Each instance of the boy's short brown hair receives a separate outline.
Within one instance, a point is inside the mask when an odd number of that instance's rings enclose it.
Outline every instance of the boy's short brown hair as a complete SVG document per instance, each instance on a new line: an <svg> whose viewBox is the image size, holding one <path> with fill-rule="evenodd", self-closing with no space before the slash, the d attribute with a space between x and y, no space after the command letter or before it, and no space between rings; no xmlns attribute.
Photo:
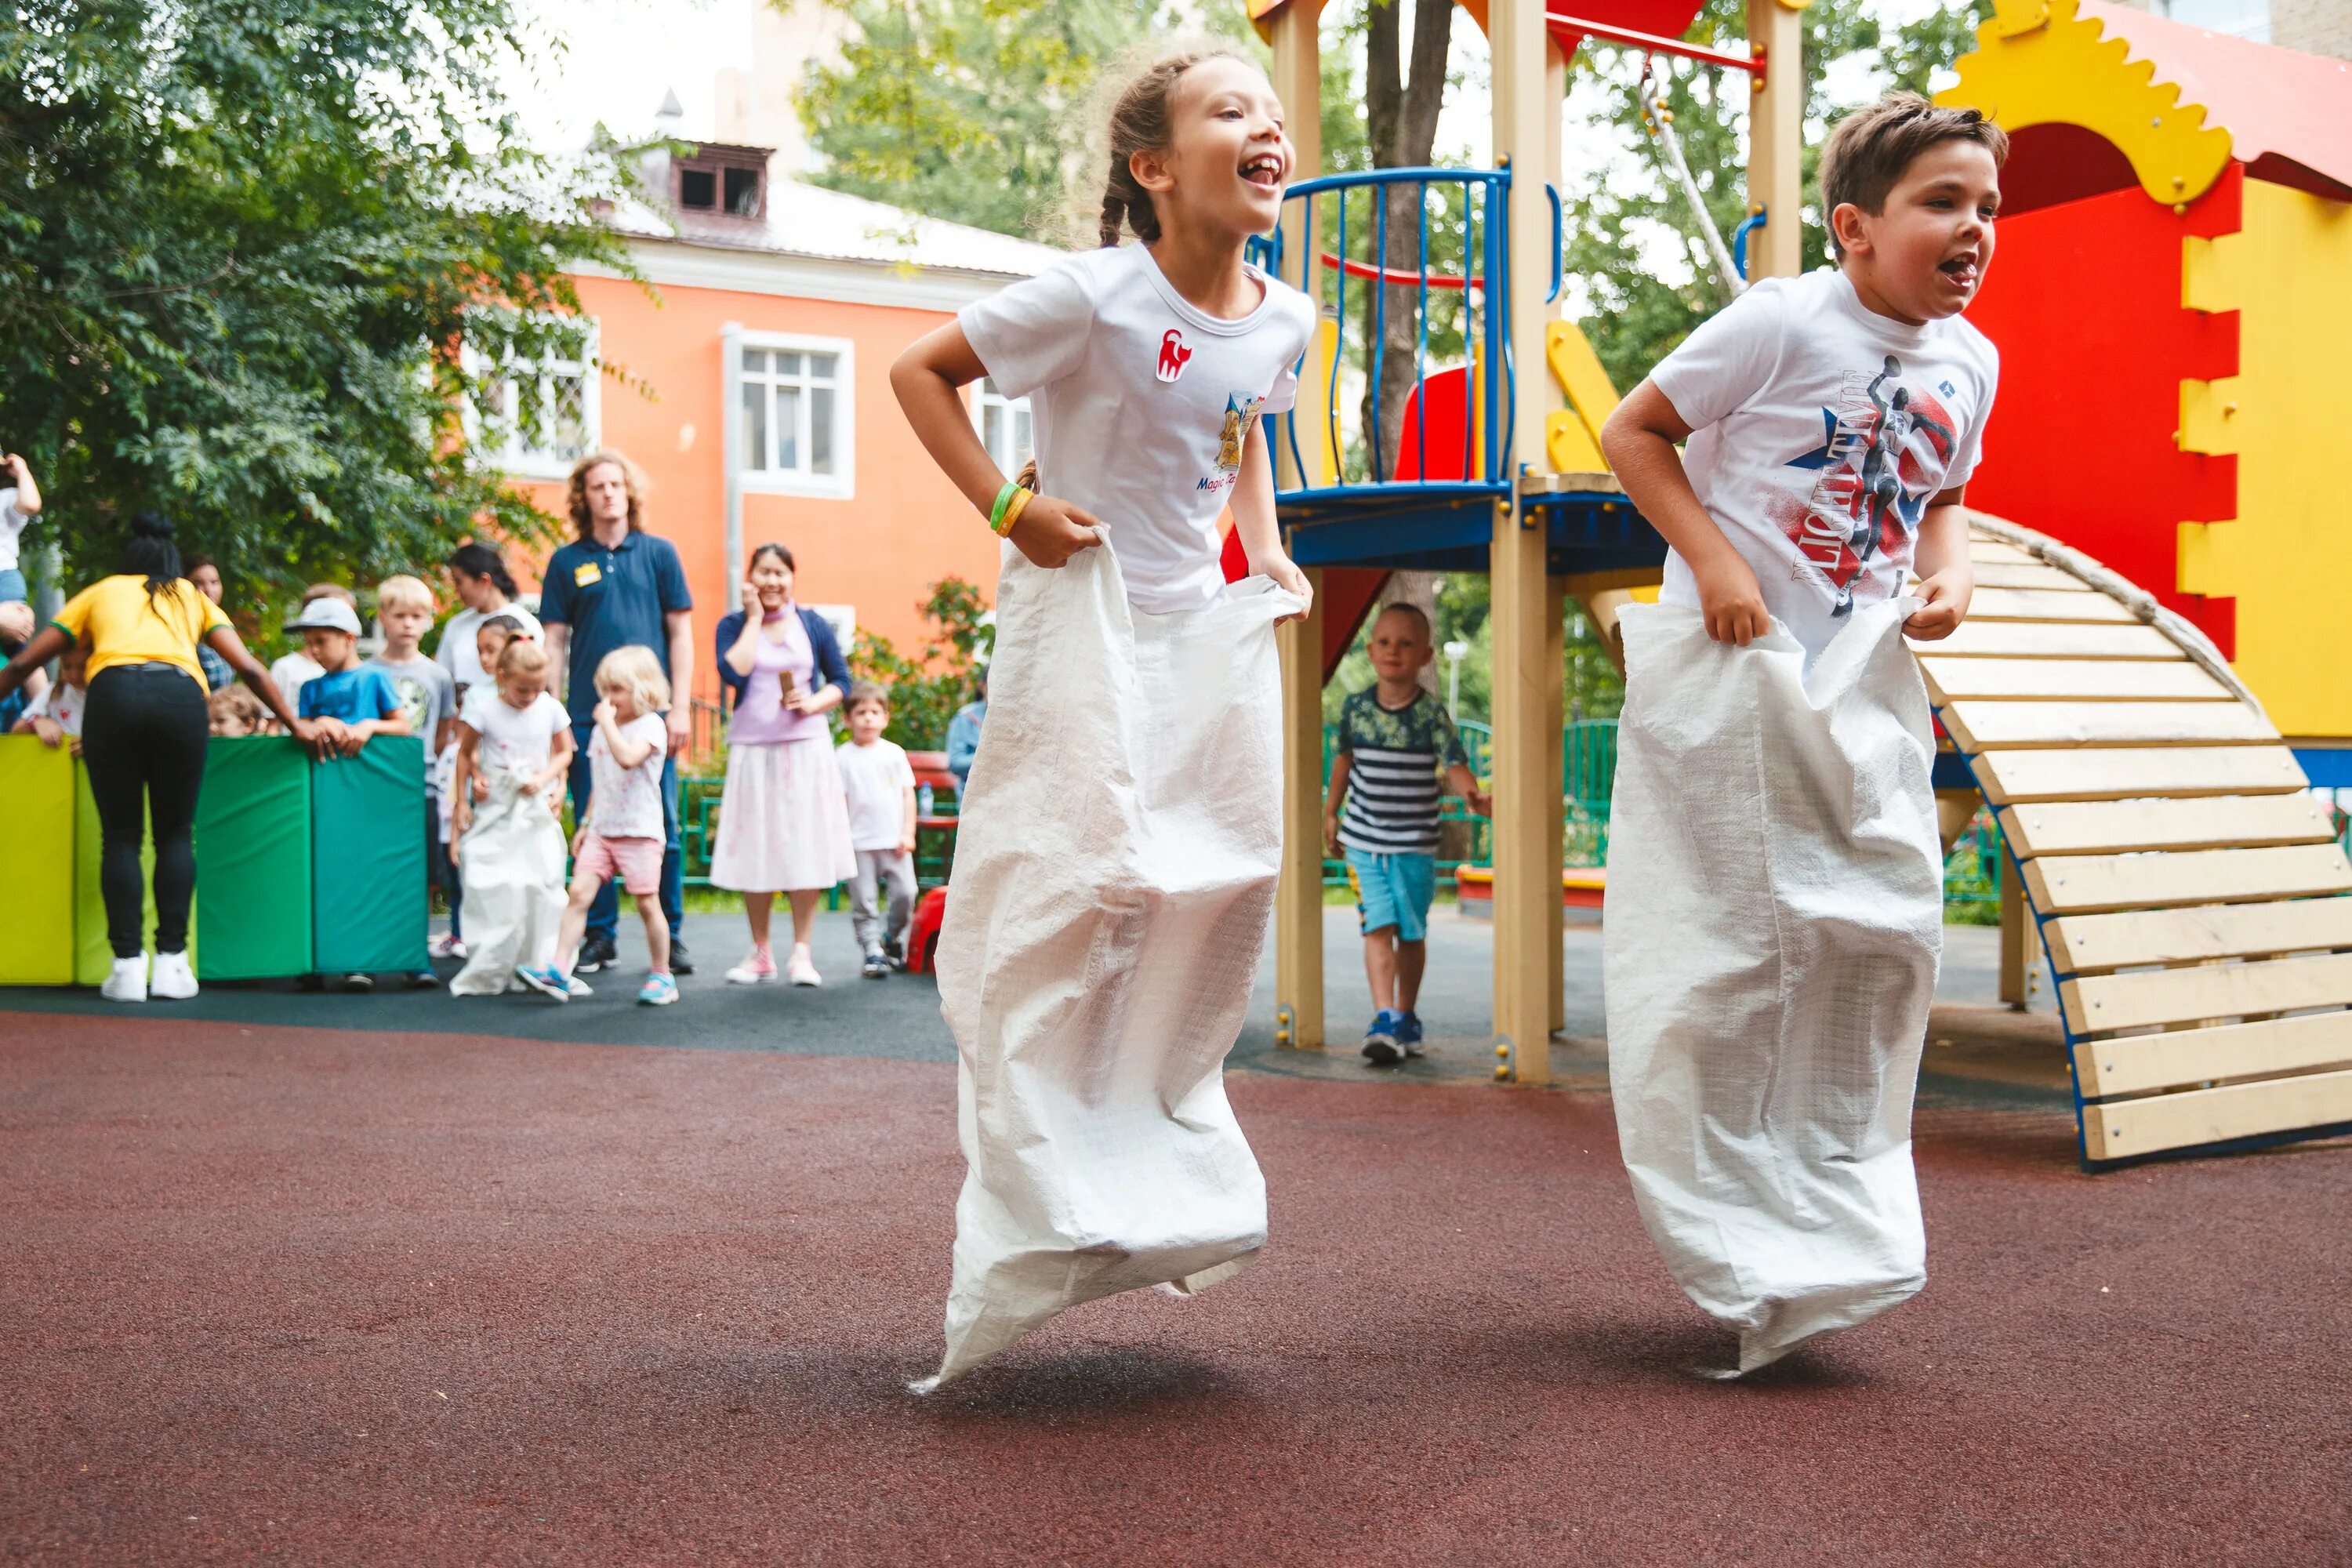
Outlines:
<svg viewBox="0 0 2352 1568"><path fill-rule="evenodd" d="M871 702L878 704L887 710L890 706L891 693L889 688L872 682L858 682L851 686L843 706L845 715L861 702Z"/></svg>
<svg viewBox="0 0 2352 1568"><path fill-rule="evenodd" d="M1433 642L1433 630L1428 614L1418 605L1407 601L1392 601L1382 605L1373 618L1373 625L1391 615L1402 615L1412 618L1424 641Z"/></svg>
<svg viewBox="0 0 2352 1568"><path fill-rule="evenodd" d="M1820 159L1820 175L1824 222L1842 205L1851 204L1874 216L1883 210L1888 194L1914 161L1933 147L1950 141L1970 141L1987 149L1998 168L2005 163L2010 141L2004 132L1976 109L1938 107L1915 93L1898 92L1844 115L1832 130Z"/></svg>

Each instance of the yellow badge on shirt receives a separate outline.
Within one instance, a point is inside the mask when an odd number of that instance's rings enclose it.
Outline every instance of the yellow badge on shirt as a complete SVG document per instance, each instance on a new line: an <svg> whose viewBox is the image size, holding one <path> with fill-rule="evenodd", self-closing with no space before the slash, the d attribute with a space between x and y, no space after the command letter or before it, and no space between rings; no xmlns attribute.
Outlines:
<svg viewBox="0 0 2352 1568"><path fill-rule="evenodd" d="M602 574L600 566L592 561L575 566L574 576L575 586L584 587L601 581Z"/></svg>

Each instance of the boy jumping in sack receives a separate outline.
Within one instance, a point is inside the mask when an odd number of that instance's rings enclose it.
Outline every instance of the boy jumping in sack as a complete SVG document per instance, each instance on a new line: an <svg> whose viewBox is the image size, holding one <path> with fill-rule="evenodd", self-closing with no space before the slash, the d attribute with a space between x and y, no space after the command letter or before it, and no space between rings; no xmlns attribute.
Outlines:
<svg viewBox="0 0 2352 1568"><path fill-rule="evenodd" d="M1606 956L1612 1073L1622 1147L1646 1226L1687 1294L1742 1335L1740 1372L1897 1305L1925 1285L1925 1247L1909 1148L1910 1100L1940 946L1940 867L1927 772L1932 745L1924 687L1901 638L1942 639L1960 625L1972 592L1963 497L1994 396L1999 361L1990 342L1960 318L1990 267L2006 136L1977 113L1899 94L1845 117L1830 134L1820 173L1838 269L1759 282L1670 354L1610 417L1601 445L1629 496L1671 545L1659 605L1626 613L1627 697L1621 738ZM1916 567L1917 597L1896 603Z"/></svg>

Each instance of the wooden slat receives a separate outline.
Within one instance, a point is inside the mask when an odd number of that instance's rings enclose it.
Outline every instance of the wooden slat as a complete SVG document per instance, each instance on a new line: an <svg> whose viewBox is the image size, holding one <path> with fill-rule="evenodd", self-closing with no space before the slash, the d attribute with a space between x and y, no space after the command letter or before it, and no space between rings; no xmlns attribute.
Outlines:
<svg viewBox="0 0 2352 1568"><path fill-rule="evenodd" d="M2111 1160L2263 1135L2352 1121L2352 1071L2337 1071L2084 1106L2084 1150L2092 1160Z"/></svg>
<svg viewBox="0 0 2352 1568"><path fill-rule="evenodd" d="M1974 594L1968 611L1969 621L2095 622L2140 624L2138 616L2127 606L2104 595L2029 589L1984 588Z"/></svg>
<svg viewBox="0 0 2352 1568"><path fill-rule="evenodd" d="M2186 659L2187 655L2158 628L2150 625L2050 622L2036 623L1979 620L1972 616L1946 638L1929 643L1914 643L1914 647L1948 657L1989 657L2055 658Z"/></svg>
<svg viewBox="0 0 2352 1568"><path fill-rule="evenodd" d="M1969 557L1972 564L1999 563L2009 563L2041 564L2038 558L2020 547L2002 542L1972 536L1969 542Z"/></svg>
<svg viewBox="0 0 2352 1568"><path fill-rule="evenodd" d="M2197 665L2184 658L2175 662L2127 660L1948 658L1926 652L1937 645L1922 644L1919 663L1932 699L1938 704L1970 699L2058 701L2156 701L2235 702L2235 694Z"/></svg>
<svg viewBox="0 0 2352 1568"><path fill-rule="evenodd" d="M2336 836L2328 811L2308 793L2263 795L2040 803L2001 810L1999 819L2012 851L2020 857L2330 842Z"/></svg>
<svg viewBox="0 0 2352 1568"><path fill-rule="evenodd" d="M2056 973L2071 974L2158 963L2181 963L2352 947L2352 898L2334 898L2181 908L2166 910L2070 916L2050 921L2042 928Z"/></svg>
<svg viewBox="0 0 2352 1568"><path fill-rule="evenodd" d="M2084 749L2078 751L1991 751L1978 755L1974 771L1989 799L1997 806L2027 802L2278 793L2304 790L2307 782L2289 749L2273 746Z"/></svg>
<svg viewBox="0 0 2352 1568"><path fill-rule="evenodd" d="M2257 708L2241 703L2118 701L2078 706L2048 702L1970 700L1946 704L1939 716L1955 742L1964 751L1979 752L1993 748L2241 744L2278 740L2278 731Z"/></svg>
<svg viewBox="0 0 2352 1568"><path fill-rule="evenodd" d="M2183 967L2078 978L2063 982L2061 990L2069 1022L2077 1035L2182 1024L2208 1018L2238 1017L2352 1005L2352 953Z"/></svg>
<svg viewBox="0 0 2352 1568"><path fill-rule="evenodd" d="M2060 569L2042 563L2026 563L2000 561L1977 562L1972 555L1971 565L1975 586L1979 590L1992 588L2033 589L2070 592L2095 592L2089 584Z"/></svg>
<svg viewBox="0 0 2352 1568"><path fill-rule="evenodd" d="M2035 909L2042 916L2334 895L2352 890L2352 868L2339 847L2330 844L2278 847L2232 848L2159 854L2039 858L2025 862L2025 881Z"/></svg>
<svg viewBox="0 0 2352 1568"><path fill-rule="evenodd" d="M2221 1079L2305 1071L2352 1063L2352 1012L2342 1011L2254 1023L2077 1042L2074 1058L2083 1094L2087 1098L2141 1093Z"/></svg>

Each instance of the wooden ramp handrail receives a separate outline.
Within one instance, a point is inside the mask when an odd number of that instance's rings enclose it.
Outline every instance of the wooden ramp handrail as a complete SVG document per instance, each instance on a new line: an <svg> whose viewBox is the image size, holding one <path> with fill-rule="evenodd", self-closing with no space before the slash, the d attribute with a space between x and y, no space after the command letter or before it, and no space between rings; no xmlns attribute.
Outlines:
<svg viewBox="0 0 2352 1568"><path fill-rule="evenodd" d="M2268 718L2194 633L2147 621L2147 595L2058 542L2000 521L1972 531L1971 556L1979 585L1968 624L1949 640L1918 647L1930 702L1998 822L2055 985L2074 1078L2081 1154L2092 1170L2153 1157L2211 1152L2352 1131L2352 874L2331 817Z"/></svg>

